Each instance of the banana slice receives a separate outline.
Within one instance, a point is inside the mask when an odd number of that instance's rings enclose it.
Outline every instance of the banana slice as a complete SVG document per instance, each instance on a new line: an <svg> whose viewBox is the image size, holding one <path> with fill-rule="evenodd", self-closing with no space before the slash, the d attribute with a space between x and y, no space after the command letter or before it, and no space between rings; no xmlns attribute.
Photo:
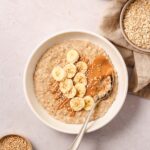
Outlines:
<svg viewBox="0 0 150 150"><path fill-rule="evenodd" d="M76 88L74 86L71 88L72 89L67 92L63 94L68 98L72 98L75 97L76 93Z"/></svg>
<svg viewBox="0 0 150 150"><path fill-rule="evenodd" d="M58 66L54 67L54 69L52 70L52 74L53 78L57 81L62 81L66 76L66 72L59 66Z"/></svg>
<svg viewBox="0 0 150 150"><path fill-rule="evenodd" d="M60 82L59 87L61 92L64 93L68 92L73 86L73 83L71 79L65 79L64 81Z"/></svg>
<svg viewBox="0 0 150 150"><path fill-rule="evenodd" d="M76 73L76 66L75 65L70 63L70 64L65 65L64 69L66 73L68 78L70 78L74 77L74 76Z"/></svg>
<svg viewBox="0 0 150 150"><path fill-rule="evenodd" d="M75 50L70 50L67 54L67 62L71 63L75 63L79 58L79 53Z"/></svg>
<svg viewBox="0 0 150 150"><path fill-rule="evenodd" d="M87 76L86 78L85 74L79 72L79 74L78 72L74 78L74 80L75 84L80 83L85 85L86 87L87 83Z"/></svg>
<svg viewBox="0 0 150 150"><path fill-rule="evenodd" d="M79 97L83 97L84 96L86 92L86 88L84 84L81 84L79 83L75 85L75 87L77 91L77 96Z"/></svg>
<svg viewBox="0 0 150 150"><path fill-rule="evenodd" d="M85 104L84 100L83 99L83 98L76 97L76 98L71 99L70 102L70 107L75 111L79 111L84 108Z"/></svg>
<svg viewBox="0 0 150 150"><path fill-rule="evenodd" d="M87 64L85 62L81 61L77 62L76 66L77 68L78 73L79 72L86 73L86 72L88 68Z"/></svg>
<svg viewBox="0 0 150 150"><path fill-rule="evenodd" d="M87 111L91 109L94 103L94 99L90 96L86 96L82 99L84 99L85 103L84 109Z"/></svg>

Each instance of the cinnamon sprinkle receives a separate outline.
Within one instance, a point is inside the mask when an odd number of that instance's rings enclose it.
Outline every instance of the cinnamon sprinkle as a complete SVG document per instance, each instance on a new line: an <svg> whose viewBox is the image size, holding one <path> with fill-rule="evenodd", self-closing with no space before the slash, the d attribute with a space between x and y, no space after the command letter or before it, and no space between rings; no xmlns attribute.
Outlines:
<svg viewBox="0 0 150 150"><path fill-rule="evenodd" d="M62 109L69 101L69 99L63 99L65 100L61 100L63 101L58 105L57 110Z"/></svg>
<svg viewBox="0 0 150 150"><path fill-rule="evenodd" d="M80 59L80 61L82 61L88 64L89 63L89 59L87 57L83 56L81 56Z"/></svg>
<svg viewBox="0 0 150 150"><path fill-rule="evenodd" d="M57 83L55 80L52 80L50 84L50 91L52 92L54 100L55 99L56 100L61 99L61 101L58 106L56 110L59 110L65 107L66 106L66 108L71 117L73 117L75 115L75 111L72 110L70 106L70 105L67 106L68 103L69 105L69 101L71 100L62 96L62 92L60 91L58 87L59 87L58 81Z"/></svg>

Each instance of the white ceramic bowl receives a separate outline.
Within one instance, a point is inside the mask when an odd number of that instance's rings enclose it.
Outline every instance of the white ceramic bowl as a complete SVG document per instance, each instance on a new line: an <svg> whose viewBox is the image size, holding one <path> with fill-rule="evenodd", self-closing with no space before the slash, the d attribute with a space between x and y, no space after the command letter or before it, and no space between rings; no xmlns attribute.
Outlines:
<svg viewBox="0 0 150 150"><path fill-rule="evenodd" d="M64 132L65 133L76 134L80 131L81 125L75 124L66 124L55 119L50 116L42 107L38 102L35 95L34 91L33 82L33 75L35 68L36 65L39 59L46 51L46 50L54 44L65 40L74 39L88 40L98 45L104 49L111 59L114 66L117 72L118 76L118 90L117 94L116 99L108 111L103 117L98 119L95 121L89 123L89 126L87 132L91 132L103 127L104 126L112 120L117 114L122 107L124 103L127 94L128 84L128 78L126 66L122 57L116 48L107 40L103 37L94 33L89 32L85 31L65 31L67 32L62 32L54 35L52 36L38 47L32 54L29 59L26 66L24 76L24 90L25 96L30 107L34 113L43 123L52 128L58 131Z"/></svg>

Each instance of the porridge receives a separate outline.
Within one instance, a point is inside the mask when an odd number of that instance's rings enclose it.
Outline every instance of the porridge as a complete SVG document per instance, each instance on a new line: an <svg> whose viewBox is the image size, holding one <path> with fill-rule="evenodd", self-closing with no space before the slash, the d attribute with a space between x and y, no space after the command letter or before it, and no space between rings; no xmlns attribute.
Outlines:
<svg viewBox="0 0 150 150"><path fill-rule="evenodd" d="M35 93L37 98L39 102L51 116L66 123L73 123L77 124L79 123L83 123L85 119L88 112L91 108L94 103L94 96L99 94L100 95L110 90L111 84L111 75L114 75L115 79L115 82L112 93L108 99L99 103L96 108L91 118L93 120L103 116L108 110L112 104L115 98L117 91L117 75L115 70L109 58L102 48L99 47L88 41L80 40L69 40L57 44L49 48L43 55L37 63L34 75L34 83Z"/></svg>

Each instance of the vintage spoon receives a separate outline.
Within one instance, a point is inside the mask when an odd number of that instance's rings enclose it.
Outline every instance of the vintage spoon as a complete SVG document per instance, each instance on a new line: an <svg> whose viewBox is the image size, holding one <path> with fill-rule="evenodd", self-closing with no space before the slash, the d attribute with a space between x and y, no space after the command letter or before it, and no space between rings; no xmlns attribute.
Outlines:
<svg viewBox="0 0 150 150"><path fill-rule="evenodd" d="M88 114L86 119L79 133L76 137L71 146L68 150L76 150L78 149L84 134L86 130L87 126L92 114L93 114L93 112L98 103L102 101L107 99L112 93L114 84L114 80L115 80L113 75L109 76L111 77L111 84L110 89L106 91L107 92L102 95L99 95L99 94L94 97L95 102Z"/></svg>

